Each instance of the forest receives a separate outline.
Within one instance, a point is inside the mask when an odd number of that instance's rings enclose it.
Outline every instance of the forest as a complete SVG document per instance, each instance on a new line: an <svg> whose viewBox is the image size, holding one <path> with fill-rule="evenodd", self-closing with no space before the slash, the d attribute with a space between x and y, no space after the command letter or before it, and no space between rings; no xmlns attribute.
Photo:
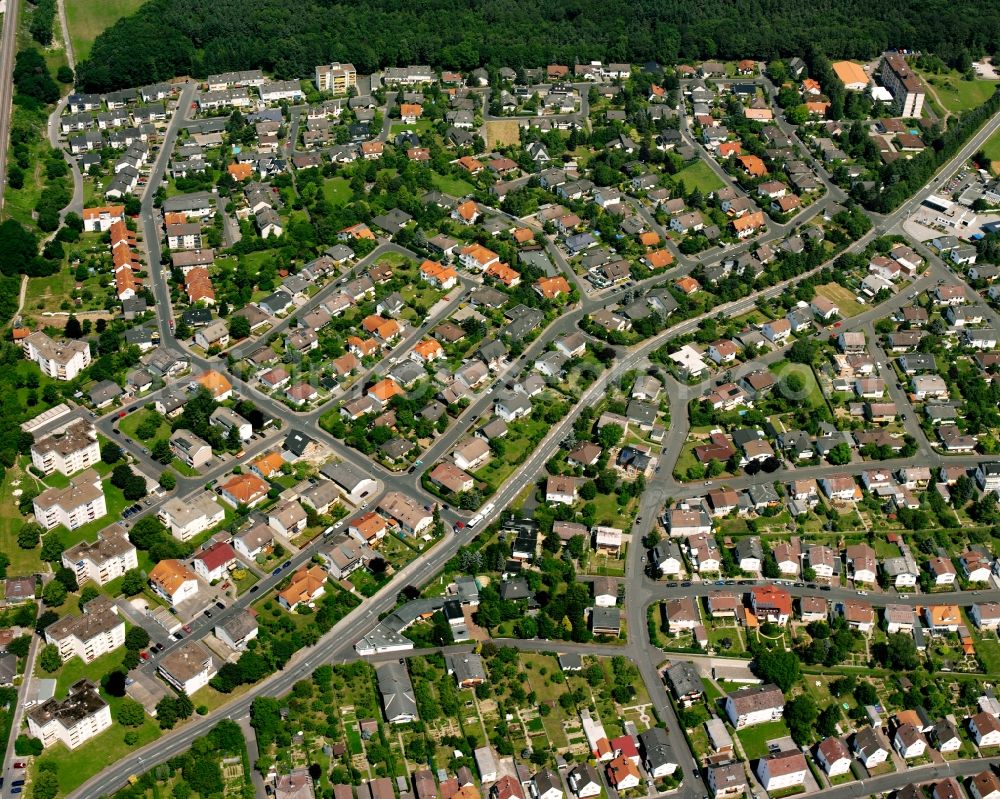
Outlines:
<svg viewBox="0 0 1000 799"><path fill-rule="evenodd" d="M197 77L230 70L261 68L285 79L311 76L315 64L349 60L364 74L388 65L422 64L466 70L484 65L522 67L591 61L672 63L685 59L753 57L767 59L800 54L813 44L832 58L869 58L890 47L932 52L947 61L1000 50L1000 5L976 0L888 0L875 4L858 0L833 0L819 5L792 0L748 0L740 4L719 0L692 3L679 0L557 0L533 5L509 0L362 0L349 4L310 0L288 3L282 0L152 0L98 36L89 59L78 66L79 88L99 92L190 75Z"/></svg>

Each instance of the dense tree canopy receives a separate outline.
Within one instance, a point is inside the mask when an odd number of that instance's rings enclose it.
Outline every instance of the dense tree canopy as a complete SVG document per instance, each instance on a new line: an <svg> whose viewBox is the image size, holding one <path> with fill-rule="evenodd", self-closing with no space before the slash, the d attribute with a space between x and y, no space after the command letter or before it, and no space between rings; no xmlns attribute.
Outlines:
<svg viewBox="0 0 1000 799"><path fill-rule="evenodd" d="M419 63L467 69L484 65L537 66L551 62L632 61L754 57L766 59L801 53L815 43L831 57L871 57L889 47L917 48L953 60L963 53L995 52L1000 44L1000 7L968 0L956 2L893 0L877 4L846 0L819 5L782 0L734 5L723 0L689 3L678 0L639 0L633 3L580 0L532 4L495 0L425 0L413 4L396 0L363 0L334 8L321 0L287 3L282 0L150 0L133 16L123 19L97 39L89 59L78 66L78 81L87 90L105 90L172 78L259 67L288 79L312 75L314 65L334 60L351 61L363 73L388 65Z"/></svg>

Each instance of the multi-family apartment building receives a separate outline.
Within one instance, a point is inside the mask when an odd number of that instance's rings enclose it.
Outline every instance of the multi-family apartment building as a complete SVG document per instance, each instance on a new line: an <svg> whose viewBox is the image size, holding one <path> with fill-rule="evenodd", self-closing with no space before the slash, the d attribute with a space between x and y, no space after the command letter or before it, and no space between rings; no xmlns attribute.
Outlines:
<svg viewBox="0 0 1000 799"><path fill-rule="evenodd" d="M75 656L88 663L103 655L113 651L125 644L125 623L118 615L116 607L106 598L98 597L87 604L82 614L66 616L49 625L45 630L46 643L57 645L62 660L66 661Z"/></svg>
<svg viewBox="0 0 1000 799"><path fill-rule="evenodd" d="M71 479L67 488L48 488L33 500L33 510L37 521L44 529L49 530L61 524L71 530L102 517L107 513L106 503L101 480L97 472L92 469L88 469Z"/></svg>
<svg viewBox="0 0 1000 799"><path fill-rule="evenodd" d="M321 92L329 92L335 94L346 94L350 88L357 88L357 73L355 67L351 64L332 63L327 65L319 65L315 67L315 82L317 89Z"/></svg>
<svg viewBox="0 0 1000 799"><path fill-rule="evenodd" d="M46 475L58 471L67 476L92 466L100 460L100 450L95 427L81 419L74 419L70 423L51 432L38 439L31 447L32 465Z"/></svg>
<svg viewBox="0 0 1000 799"><path fill-rule="evenodd" d="M22 340L22 347L26 358L37 363L44 374L54 379L67 381L72 380L91 363L91 354L89 344L85 341L72 340L56 341L43 332L35 331Z"/></svg>
<svg viewBox="0 0 1000 799"><path fill-rule="evenodd" d="M120 524L116 523L99 532L97 540L93 543L84 541L63 551L62 565L75 573L78 584L90 579L102 587L131 569L138 567L137 550L128 538L127 531Z"/></svg>
<svg viewBox="0 0 1000 799"><path fill-rule="evenodd" d="M223 507L216 502L210 493L206 492L192 498L182 499L175 496L162 505L158 513L158 518L169 528L172 535L182 541L186 541L221 522L226 517Z"/></svg>
<svg viewBox="0 0 1000 799"><path fill-rule="evenodd" d="M84 679L70 686L67 698L63 700L50 699L28 711L29 734L41 741L44 748L60 742L70 749L74 749L109 728L112 723L110 707L100 696L94 683Z"/></svg>

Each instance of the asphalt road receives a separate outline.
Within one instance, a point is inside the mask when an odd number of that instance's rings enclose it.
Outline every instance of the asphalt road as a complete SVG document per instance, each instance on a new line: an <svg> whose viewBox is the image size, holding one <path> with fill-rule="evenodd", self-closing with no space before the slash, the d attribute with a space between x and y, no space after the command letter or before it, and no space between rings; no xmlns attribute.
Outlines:
<svg viewBox="0 0 1000 799"><path fill-rule="evenodd" d="M12 78L16 47L16 35L20 3L19 0L8 0L6 11L3 16L2 40L0 38L0 210L3 206L7 181L7 167L10 139L10 127L12 115L12 101L14 89Z"/></svg>

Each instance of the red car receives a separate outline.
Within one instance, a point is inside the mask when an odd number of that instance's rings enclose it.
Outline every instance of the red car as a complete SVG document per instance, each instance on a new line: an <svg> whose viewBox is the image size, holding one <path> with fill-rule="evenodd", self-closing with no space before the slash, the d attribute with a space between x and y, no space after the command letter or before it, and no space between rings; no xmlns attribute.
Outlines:
<svg viewBox="0 0 1000 799"><path fill-rule="evenodd" d="M182 629L187 633L191 634L192 630L192 629L190 625L183 625Z"/></svg>
<svg viewBox="0 0 1000 799"><path fill-rule="evenodd" d="M141 659L145 661L149 659L150 655L147 651L141 651L140 654Z"/></svg>

